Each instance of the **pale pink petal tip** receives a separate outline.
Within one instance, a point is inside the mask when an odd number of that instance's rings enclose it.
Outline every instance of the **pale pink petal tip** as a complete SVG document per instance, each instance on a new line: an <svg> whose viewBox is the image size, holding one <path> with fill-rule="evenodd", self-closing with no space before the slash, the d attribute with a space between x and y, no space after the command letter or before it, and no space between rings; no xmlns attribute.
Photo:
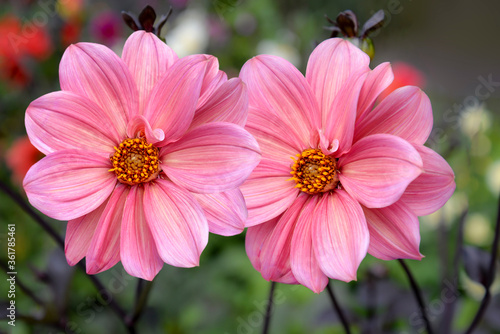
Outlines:
<svg viewBox="0 0 500 334"><path fill-rule="evenodd" d="M154 144L162 141L166 138L163 130L158 128L153 130L150 124L146 118L141 115L137 115L133 119L129 121L127 128L127 134L129 138L136 138L145 134L146 138L149 143Z"/></svg>

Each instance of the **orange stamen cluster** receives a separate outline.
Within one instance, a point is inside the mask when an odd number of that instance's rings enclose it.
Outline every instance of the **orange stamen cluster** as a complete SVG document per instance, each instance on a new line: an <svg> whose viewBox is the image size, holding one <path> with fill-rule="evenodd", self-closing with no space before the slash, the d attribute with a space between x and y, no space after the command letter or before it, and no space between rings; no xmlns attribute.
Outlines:
<svg viewBox="0 0 500 334"><path fill-rule="evenodd" d="M295 161L291 168L292 179L297 183L296 188L299 188L300 190L309 194L317 194L317 193L330 191L336 187L339 181L336 168L336 159L324 154L318 149L308 149L297 155L297 159L294 157L291 158Z"/></svg>
<svg viewBox="0 0 500 334"><path fill-rule="evenodd" d="M159 172L159 154L158 149L143 138L129 139L124 140L118 147L114 147L115 151L116 151L110 158L113 168L109 171L114 171L119 181L126 184L133 185L151 181L157 177Z"/></svg>

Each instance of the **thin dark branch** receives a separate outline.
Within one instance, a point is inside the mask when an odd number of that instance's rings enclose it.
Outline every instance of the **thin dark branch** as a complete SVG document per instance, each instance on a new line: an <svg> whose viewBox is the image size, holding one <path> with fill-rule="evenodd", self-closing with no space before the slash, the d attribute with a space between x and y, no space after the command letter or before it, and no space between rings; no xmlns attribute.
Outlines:
<svg viewBox="0 0 500 334"><path fill-rule="evenodd" d="M326 287L329 296L333 306L344 328L346 334L351 334L350 327L349 329L349 324L345 316L343 311L340 306L334 295L330 282L329 282Z"/></svg>
<svg viewBox="0 0 500 334"><path fill-rule="evenodd" d="M19 278L19 276L16 276L15 280L16 286L20 288L25 294L37 304L41 306L44 306L44 302L35 295ZM12 271L10 270L9 270L8 266L4 261L0 261L0 267L5 270L6 273Z"/></svg>
<svg viewBox="0 0 500 334"><path fill-rule="evenodd" d="M459 266L461 259L462 250L463 246L464 228L466 218L468 214L468 206L463 211L459 219L458 230L457 235L457 239L453 261L453 265L451 275L445 278L452 281L452 286L453 288L451 292L452 296L457 296L458 284ZM443 315L441 319L440 328L439 333L446 334L451 333L451 325L454 315L456 302L458 301L458 297L452 300L448 303L445 303L444 308ZM449 289L448 285L445 289Z"/></svg>
<svg viewBox="0 0 500 334"><path fill-rule="evenodd" d="M500 238L500 196L499 198L498 211L494 238L492 247L491 252L491 258L487 276L485 284L485 293L478 310L472 322L469 327L465 333L467 334L471 334L477 326L481 320L491 299L491 295L490 288L494 280L495 276L495 268L497 257Z"/></svg>
<svg viewBox="0 0 500 334"><path fill-rule="evenodd" d="M58 233L30 206L18 193L13 190L2 181L0 179L0 190L1 190L10 197L31 217L49 234L60 247L64 250L64 241Z"/></svg>
<svg viewBox="0 0 500 334"><path fill-rule="evenodd" d="M410 283L411 288L414 294L420 309L420 311L424 320L428 334L433 334L433 331L426 311L421 291L418 285L411 272L406 264L403 259L398 259L398 261L401 265L405 272Z"/></svg>
<svg viewBox="0 0 500 334"><path fill-rule="evenodd" d="M141 315L147 302L148 297L153 285L153 281L146 281L138 278L134 308L130 317L128 318L127 323L128 325L134 327Z"/></svg>
<svg viewBox="0 0 500 334"><path fill-rule="evenodd" d="M276 282L271 282L271 285L269 293L268 302L266 311L264 324L262 333L264 334L268 334L270 325L271 315L273 302L275 286L276 286Z"/></svg>
<svg viewBox="0 0 500 334"><path fill-rule="evenodd" d="M62 237L30 206L18 193L13 190L0 179L0 189L9 196L30 216L39 224L46 230L46 231L64 251L65 248L64 245L64 241ZM126 312L118 305L114 299L110 300L109 304L111 308L121 319L126 326ZM106 291L106 289L99 279L93 275L86 275L91 281L99 292ZM80 262L76 265L84 272L86 272L86 270L84 262ZM134 332L130 332L130 327L128 332L132 333Z"/></svg>

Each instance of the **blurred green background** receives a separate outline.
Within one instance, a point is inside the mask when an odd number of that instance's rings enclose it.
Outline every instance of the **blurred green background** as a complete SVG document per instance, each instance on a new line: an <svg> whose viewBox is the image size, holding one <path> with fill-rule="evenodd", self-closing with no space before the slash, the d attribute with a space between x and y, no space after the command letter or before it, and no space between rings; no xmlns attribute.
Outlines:
<svg viewBox="0 0 500 334"><path fill-rule="evenodd" d="M376 52L371 68L383 62L406 63L419 73L419 82L432 101L434 113L434 130L427 144L445 157L455 171L457 187L454 195L444 208L432 215L421 218L421 251L426 257L421 261L408 262L424 292L430 318L437 329L450 304L455 305L454 330L460 333L471 321L485 291L474 272L487 257L480 250L490 251L500 189L500 86L499 2L493 0L481 2L416 0L358 1L238 0L193 1L185 0L165 1L23 0L0 2L0 179L23 194L19 173L40 156L20 140L25 136L24 113L30 102L40 96L58 89L58 64L66 45L80 41L100 42L107 45L120 54L125 40L132 31L121 21L120 12L124 10L138 14L145 5L152 5L158 14L166 13L171 4L174 11L163 30L168 44L181 56L196 53L210 53L219 58L221 69L235 77L246 60L258 54L269 53L283 56L304 72L308 56L316 44L327 38L325 14L334 19L341 10L352 9L362 23L380 8L387 14L385 28L372 35ZM138 326L138 333L260 333L264 321L265 305L270 285L254 270L245 254L244 235L227 238L210 234L210 242L202 255L200 268L180 269L166 265L154 281L151 295ZM0 330L16 333L64 333L63 329L52 326L63 318L75 333L125 333L125 329L82 271L68 266L61 251L49 236L7 196L0 193L1 261L7 260L7 224L16 223L17 276L47 305L40 307L18 289L16 296L17 315L16 328L9 327L3 312ZM359 269L357 282L346 283L333 281L333 287L348 316L354 333L422 333L424 328L406 280L397 262L384 262L368 255ZM270 333L344 333L325 291L318 295L303 287L279 284L277 289ZM119 264L98 276L116 301L129 311L133 305L137 279L125 274ZM492 302L477 333L500 333L500 282L493 285ZM461 264L457 276L453 270L459 219L468 207L464 223L464 242L475 250L464 259L472 269L466 272ZM6 39L13 30L17 35L30 22L39 28L28 43ZM0 302L5 313L8 285L5 274L0 280ZM445 298L449 284L459 284L457 298ZM63 236L66 223L47 219ZM402 73L400 79L402 84L409 79Z"/></svg>

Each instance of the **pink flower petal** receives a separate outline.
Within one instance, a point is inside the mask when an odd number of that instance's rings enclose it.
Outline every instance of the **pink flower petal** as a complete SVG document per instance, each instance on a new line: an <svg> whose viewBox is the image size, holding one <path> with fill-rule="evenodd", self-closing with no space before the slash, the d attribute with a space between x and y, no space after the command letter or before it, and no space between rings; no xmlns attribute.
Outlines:
<svg viewBox="0 0 500 334"><path fill-rule="evenodd" d="M162 179L158 179L153 183L145 183L144 209L147 222L155 242L159 254L163 261L173 266L182 267L191 267L198 266L200 254L207 245L209 232L206 218L200 205L192 195L187 191L177 186L171 182Z"/></svg>
<svg viewBox="0 0 500 334"><path fill-rule="evenodd" d="M107 200L95 210L83 216L73 220L68 221L65 239L65 253L68 264L72 266L78 263L82 259L84 258L87 253L100 218L101 217L108 202Z"/></svg>
<svg viewBox="0 0 500 334"><path fill-rule="evenodd" d="M261 271L260 269L263 279L275 281L284 276L290 269L290 251L292 243L292 238L297 221L306 202L309 197L302 193L284 213L263 245L260 253Z"/></svg>
<svg viewBox="0 0 500 334"><path fill-rule="evenodd" d="M351 75L344 84L333 101L332 109L327 112L326 119L323 126L324 135L333 148L336 146L335 141L338 141L338 144L333 155L336 157L340 156L346 152L351 148L353 140L359 94L366 77L365 72L358 72Z"/></svg>
<svg viewBox="0 0 500 334"><path fill-rule="evenodd" d="M390 206L378 209L363 208L370 234L370 243L368 253L383 260L404 259L414 259L419 260L423 257L419 251L420 238L418 217L401 201L398 201Z"/></svg>
<svg viewBox="0 0 500 334"><path fill-rule="evenodd" d="M155 129L153 130L151 126L145 117L141 115L137 115L129 121L127 128L127 136L130 138L136 138L145 134L148 143L155 144L164 140L165 136L163 130L159 129Z"/></svg>
<svg viewBox="0 0 500 334"><path fill-rule="evenodd" d="M207 100L202 107L197 109L192 123L190 129L206 123L213 122L228 122L243 126L245 125L248 113L248 100L247 89L244 83L238 78L233 78L221 85Z"/></svg>
<svg viewBox="0 0 500 334"><path fill-rule="evenodd" d="M370 59L365 53L351 43L339 38L333 38L326 40L317 46L311 54L307 65L306 78L319 103L319 107L322 114L322 124L326 123L327 117L334 108L334 101L347 82L349 81L354 73L368 72Z"/></svg>
<svg viewBox="0 0 500 334"><path fill-rule="evenodd" d="M255 138L259 144L263 158L273 161L281 165L288 170L284 174L289 175L293 161L290 157L295 157L295 155L310 147L296 138L292 129L276 116L265 111L251 107L250 106L247 124L245 127Z"/></svg>
<svg viewBox="0 0 500 334"><path fill-rule="evenodd" d="M205 55L209 61L201 89L200 96L196 109L202 108L204 105L219 88L223 84L228 80L227 76L225 72L219 70L219 64L217 58L209 55Z"/></svg>
<svg viewBox="0 0 500 334"><path fill-rule="evenodd" d="M410 183L422 173L422 160L416 149L406 141L396 136L384 134L378 134L365 137L353 145L351 151L339 160L340 180L342 187L352 196L365 206L369 208L378 208L390 205L397 201Z"/></svg>
<svg viewBox="0 0 500 334"><path fill-rule="evenodd" d="M281 216L279 216L267 222L248 228L245 241L245 246L247 254L252 264L257 271L261 272L261 260L260 256L263 246L267 243L269 238L273 232ZM289 262L288 263L282 272L280 277L275 277L272 281L288 284L299 284L293 275Z"/></svg>
<svg viewBox="0 0 500 334"><path fill-rule="evenodd" d="M311 222L313 227L312 236L316 258L322 271L330 278L346 281L356 280L356 271L367 252L370 237L363 211L359 203L343 190L336 190L335 192L325 195L320 199Z"/></svg>
<svg viewBox="0 0 500 334"><path fill-rule="evenodd" d="M144 187L132 186L125 203L121 228L120 241L120 255L122 263L125 269L130 275L151 281L163 267L163 262L158 254L155 243L146 220L144 210Z"/></svg>
<svg viewBox="0 0 500 334"><path fill-rule="evenodd" d="M424 144L431 132L433 122L432 109L430 101L426 94L421 91L418 87L408 86L396 90L380 103L375 109L368 113L357 122L355 133L355 142L366 136L379 133L386 133L398 136L412 143L420 144Z"/></svg>
<svg viewBox="0 0 500 334"><path fill-rule="evenodd" d="M108 202L100 218L86 255L86 270L87 274L96 274L112 267L120 260L120 228L123 216L123 211L126 199L129 192L129 187L122 184L118 183L110 197Z"/></svg>
<svg viewBox="0 0 500 334"><path fill-rule="evenodd" d="M166 75L162 76L150 94L150 98L145 110L144 115L149 121L153 128L159 128L163 130L165 134L165 141L162 146L168 143L177 141L187 130L192 122L206 70L210 65L212 58L202 55L195 55L182 58L176 62L169 70Z"/></svg>
<svg viewBox="0 0 500 334"><path fill-rule="evenodd" d="M60 83L62 90L69 91L88 98L94 102L103 110L110 115L119 134L124 134L128 119L138 112L138 92L133 78L128 69L127 65L110 49L102 45L90 43L79 43L68 46L61 60L59 69Z"/></svg>
<svg viewBox="0 0 500 334"><path fill-rule="evenodd" d="M249 91L249 105L276 115L280 119L288 126L294 135L299 138L304 143L309 144L313 136L320 127L319 109L316 100L303 75L289 62L281 58L268 55L261 55L251 59L245 63L240 73L240 78L247 84Z"/></svg>
<svg viewBox="0 0 500 334"><path fill-rule="evenodd" d="M199 193L211 193L225 191L240 186L250 174L260 161L260 152L257 142L246 130L232 123L217 122L205 124L189 132L177 142L169 145L163 151L161 157L161 168L173 182L191 191Z"/></svg>
<svg viewBox="0 0 500 334"><path fill-rule="evenodd" d="M248 218L245 226L253 226L269 220L283 213L295 200L300 191L295 186L295 182L289 180L290 176L282 176L280 177L271 177L249 178L240 188L244 196L248 211Z"/></svg>
<svg viewBox="0 0 500 334"><path fill-rule="evenodd" d="M27 109L25 120L26 130L34 146L46 155L59 150L70 149L84 149L90 151L98 151L108 154L114 151L113 146L120 142L124 135L119 133L115 130L113 118L90 100L70 92L58 91L43 96L32 102Z"/></svg>
<svg viewBox="0 0 500 334"><path fill-rule="evenodd" d="M422 145L413 145L421 156L423 161L423 173L408 186L401 199L404 203L410 207L417 216L422 216L430 214L436 211L444 205L452 195L456 186L454 179L454 172L446 161L438 154L432 150Z"/></svg>
<svg viewBox="0 0 500 334"><path fill-rule="evenodd" d="M226 236L231 236L243 232L246 220L248 215L244 198L241 192L238 188L236 188L223 192L211 194L200 194L192 193L203 209L207 219L210 233L213 233Z"/></svg>
<svg viewBox="0 0 500 334"><path fill-rule="evenodd" d="M91 212L96 209L106 200L113 190L117 181L115 174L108 171L111 165L108 158L89 151L75 150L64 150L55 152L47 156L31 167L26 176L23 185L29 200L32 205L46 215L59 220L69 220L78 218Z"/></svg>
<svg viewBox="0 0 500 334"><path fill-rule="evenodd" d="M320 268L314 252L312 237L313 222L316 214L316 207L319 197L317 196L310 196L308 201L304 206L296 224L291 242L291 249L290 262L293 274L297 281L301 284L307 287L316 293L322 292L328 283L328 277L324 274Z"/></svg>
<svg viewBox="0 0 500 334"><path fill-rule="evenodd" d="M371 111L374 105L377 98L394 80L394 75L390 63L386 62L381 64L371 71L368 74L361 90L358 103L357 119L359 119L367 112Z"/></svg>
<svg viewBox="0 0 500 334"><path fill-rule="evenodd" d="M155 34L139 30L131 35L127 40L124 46L122 58L127 65L137 85L139 97L139 110L138 114L142 114L149 98L150 93L157 82L178 59L174 51L165 43L158 38Z"/></svg>

